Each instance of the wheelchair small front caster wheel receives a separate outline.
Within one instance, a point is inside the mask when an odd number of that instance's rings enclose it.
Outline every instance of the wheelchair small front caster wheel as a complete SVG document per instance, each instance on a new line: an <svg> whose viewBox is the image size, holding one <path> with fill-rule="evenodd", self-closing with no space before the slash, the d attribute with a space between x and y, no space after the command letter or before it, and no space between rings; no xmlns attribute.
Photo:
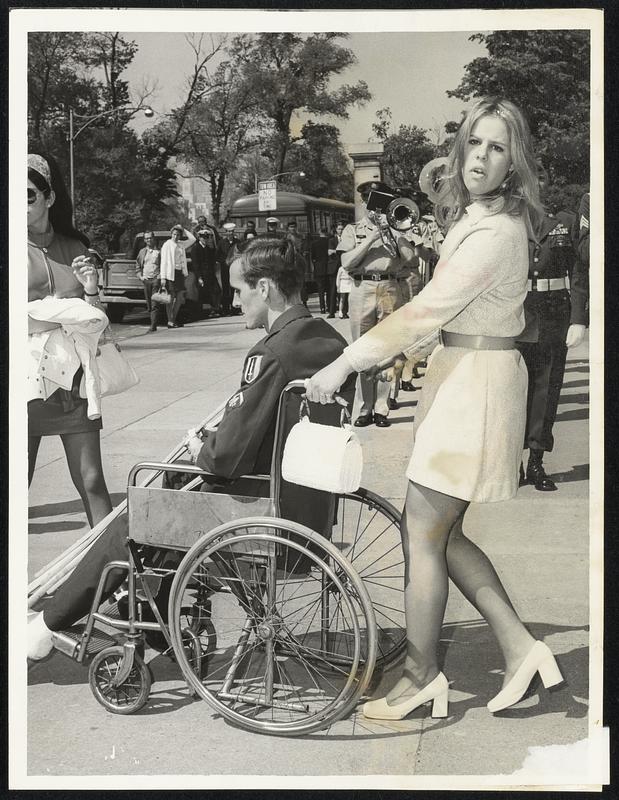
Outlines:
<svg viewBox="0 0 619 800"><path fill-rule="evenodd" d="M90 687L97 701L111 713L127 715L138 711L144 706L149 696L152 680L150 670L138 654L134 654L134 661L131 671L123 683L117 686L113 685L113 680L119 672L124 658L124 647L117 645L102 650L92 660L89 670L89 681Z"/></svg>

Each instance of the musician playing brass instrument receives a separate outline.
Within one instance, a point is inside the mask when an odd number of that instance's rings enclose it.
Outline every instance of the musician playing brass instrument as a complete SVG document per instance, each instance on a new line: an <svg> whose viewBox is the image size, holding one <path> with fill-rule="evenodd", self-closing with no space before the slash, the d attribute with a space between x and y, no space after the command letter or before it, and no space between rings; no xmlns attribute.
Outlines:
<svg viewBox="0 0 619 800"><path fill-rule="evenodd" d="M346 226L336 250L342 252L341 265L354 278L349 300L349 310L352 336L355 340L409 300L406 281L415 255L415 241L409 241L402 235L419 217L419 211L413 202L405 198L396 198L388 185L379 181L367 181L357 187L367 213L357 222ZM355 425L361 427L374 423L379 427L388 427L390 384L362 374L358 378L362 404ZM384 208L387 213L368 210L368 202L378 194L387 195L388 206Z"/></svg>

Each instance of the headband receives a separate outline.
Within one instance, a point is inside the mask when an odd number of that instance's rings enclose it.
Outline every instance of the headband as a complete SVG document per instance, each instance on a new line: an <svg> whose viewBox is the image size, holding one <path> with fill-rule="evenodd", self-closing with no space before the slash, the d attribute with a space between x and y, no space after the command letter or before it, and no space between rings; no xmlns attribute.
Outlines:
<svg viewBox="0 0 619 800"><path fill-rule="evenodd" d="M28 154L28 168L31 168L38 172L47 182L50 189L52 188L51 171L48 162L41 156L37 154Z"/></svg>

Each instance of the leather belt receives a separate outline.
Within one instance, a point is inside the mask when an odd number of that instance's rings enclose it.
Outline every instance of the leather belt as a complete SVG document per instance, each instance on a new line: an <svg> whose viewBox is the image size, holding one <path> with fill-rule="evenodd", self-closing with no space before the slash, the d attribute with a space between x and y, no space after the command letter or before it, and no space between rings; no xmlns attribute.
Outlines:
<svg viewBox="0 0 619 800"><path fill-rule="evenodd" d="M499 337L479 335L470 335L444 331L442 328L439 332L439 340L444 347L454 347L478 350L510 350L515 348L515 337Z"/></svg>
<svg viewBox="0 0 619 800"><path fill-rule="evenodd" d="M363 280L378 282L378 281L395 280L405 280L405 276L399 276L395 274L387 273L366 273L359 277Z"/></svg>
<svg viewBox="0 0 619 800"><path fill-rule="evenodd" d="M550 291L565 290L570 288L569 277L563 277L561 278L554 278L546 279L542 278L530 279L527 282L527 291L541 291L539 292Z"/></svg>

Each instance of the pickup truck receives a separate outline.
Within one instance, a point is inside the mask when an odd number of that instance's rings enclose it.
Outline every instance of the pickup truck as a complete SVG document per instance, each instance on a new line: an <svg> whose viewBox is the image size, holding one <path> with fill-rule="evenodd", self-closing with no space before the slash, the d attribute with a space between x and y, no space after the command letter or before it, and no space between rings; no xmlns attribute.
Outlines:
<svg viewBox="0 0 619 800"><path fill-rule="evenodd" d="M105 260L101 270L102 302L106 304L106 312L109 319L113 322L121 322L126 312L136 307L145 308L146 304L144 296L143 285L136 273L136 259L139 252L144 245L143 233L138 233L135 238L132 249L129 253L110 254ZM163 243L170 238L170 231L155 231L156 248L160 249ZM188 255L188 265L191 259Z"/></svg>

